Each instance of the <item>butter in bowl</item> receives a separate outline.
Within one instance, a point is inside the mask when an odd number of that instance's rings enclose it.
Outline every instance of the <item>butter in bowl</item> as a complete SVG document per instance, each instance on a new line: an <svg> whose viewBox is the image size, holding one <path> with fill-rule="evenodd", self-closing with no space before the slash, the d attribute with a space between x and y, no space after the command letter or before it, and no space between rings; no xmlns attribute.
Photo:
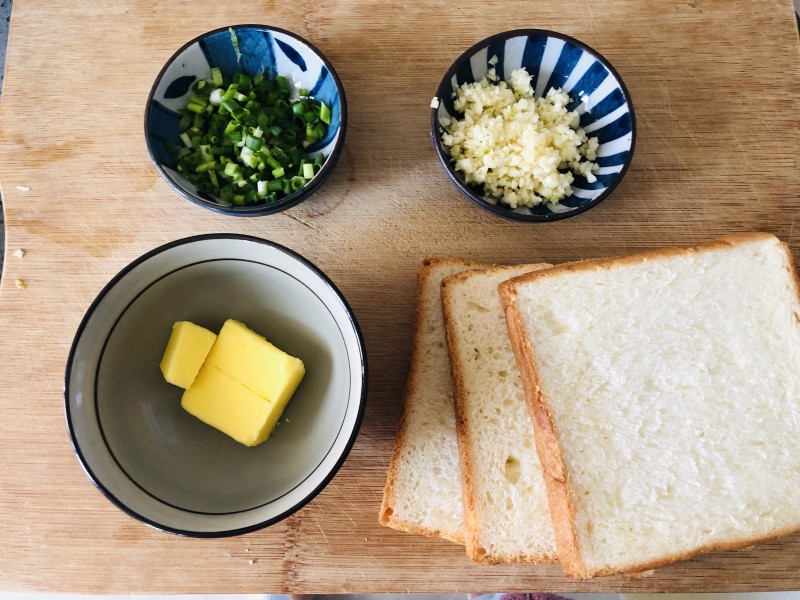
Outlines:
<svg viewBox="0 0 800 600"><path fill-rule="evenodd" d="M104 288L88 310L78 330L68 359L65 387L67 425L77 457L92 482L120 509L147 524L169 532L198 537L218 537L246 533L275 523L303 507L329 483L344 462L358 434L366 399L366 354L355 316L344 298L327 276L307 259L282 246L259 238L230 234L188 237L157 248L128 265Z"/></svg>

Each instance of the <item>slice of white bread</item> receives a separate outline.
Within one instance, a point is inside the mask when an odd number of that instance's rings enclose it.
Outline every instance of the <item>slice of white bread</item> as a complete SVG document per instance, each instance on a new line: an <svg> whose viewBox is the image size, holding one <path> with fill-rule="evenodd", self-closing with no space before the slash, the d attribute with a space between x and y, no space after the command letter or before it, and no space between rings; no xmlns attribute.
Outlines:
<svg viewBox="0 0 800 600"><path fill-rule="evenodd" d="M691 248L673 248L628 257L571 264L517 278L499 286L509 330L536 428L536 445L543 464L560 559L566 574L578 578L651 569L707 551L748 546L800 530L800 302L796 271L789 248L770 234L741 234Z"/></svg>
<svg viewBox="0 0 800 600"><path fill-rule="evenodd" d="M551 524L542 472L534 444L533 426L526 407L522 383L515 361L505 324L497 287L504 280L548 265L522 265L466 272L446 278L441 289L452 371L466 520L465 543L468 556L474 561L487 564L506 562L552 562L556 560L554 535Z"/></svg>
<svg viewBox="0 0 800 600"><path fill-rule="evenodd" d="M455 425L450 365L445 338L440 289L443 278L469 268L482 267L479 263L457 259L425 259L419 274L417 308L411 360L402 413L385 485L379 521L383 525L411 533L442 538L458 543L464 542L464 513Z"/></svg>

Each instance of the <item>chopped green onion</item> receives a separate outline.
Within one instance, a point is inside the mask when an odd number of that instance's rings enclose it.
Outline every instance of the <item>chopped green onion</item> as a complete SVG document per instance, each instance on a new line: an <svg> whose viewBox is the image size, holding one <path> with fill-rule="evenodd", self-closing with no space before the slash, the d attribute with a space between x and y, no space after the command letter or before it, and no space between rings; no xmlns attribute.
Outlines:
<svg viewBox="0 0 800 600"><path fill-rule="evenodd" d="M208 104L208 99L204 97L195 95L191 95L189 99L189 103L194 103L204 107Z"/></svg>
<svg viewBox="0 0 800 600"><path fill-rule="evenodd" d="M209 103L214 106L220 106L222 102L222 97L223 93L221 89L217 88L210 93L209 99Z"/></svg>
<svg viewBox="0 0 800 600"><path fill-rule="evenodd" d="M302 188L320 170L323 159L322 155L309 156L304 149L326 136L330 112L327 106L311 97L308 88L292 92L290 80L282 76L270 80L263 72L251 77L241 71L226 79L219 68L213 67L208 78L192 84L192 93L180 114L178 140L168 141L165 146L175 159L176 169L202 192L214 195L224 204L246 205L273 202ZM239 44L231 31L235 49Z"/></svg>
<svg viewBox="0 0 800 600"><path fill-rule="evenodd" d="M320 112L319 116L321 121L329 126L331 123L331 114L330 110L324 102L322 102L320 108Z"/></svg>
<svg viewBox="0 0 800 600"><path fill-rule="evenodd" d="M229 29L231 40L237 60L237 64L239 62L242 56L239 46L238 38L235 31L231 26Z"/></svg>

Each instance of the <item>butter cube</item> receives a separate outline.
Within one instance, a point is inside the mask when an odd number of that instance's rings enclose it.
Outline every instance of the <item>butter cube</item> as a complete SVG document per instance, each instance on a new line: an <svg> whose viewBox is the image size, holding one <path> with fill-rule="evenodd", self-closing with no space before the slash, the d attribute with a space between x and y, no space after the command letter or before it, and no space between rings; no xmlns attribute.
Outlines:
<svg viewBox="0 0 800 600"><path fill-rule="evenodd" d="M181 404L185 410L202 421L228 435L238 442L248 446L255 446L265 441L273 430L283 410L239 383L216 367L206 362L200 370L192 385L183 393Z"/></svg>
<svg viewBox="0 0 800 600"><path fill-rule="evenodd" d="M187 321L181 321L174 324L168 344L160 364L160 368L166 381L184 389L189 388L197 375L217 337L213 332Z"/></svg>
<svg viewBox="0 0 800 600"><path fill-rule="evenodd" d="M254 392L283 409L303 378L305 371L303 362L299 359L291 356L276 347L238 321L228 320L224 324L213 346L206 359L207 363L211 364Z"/></svg>

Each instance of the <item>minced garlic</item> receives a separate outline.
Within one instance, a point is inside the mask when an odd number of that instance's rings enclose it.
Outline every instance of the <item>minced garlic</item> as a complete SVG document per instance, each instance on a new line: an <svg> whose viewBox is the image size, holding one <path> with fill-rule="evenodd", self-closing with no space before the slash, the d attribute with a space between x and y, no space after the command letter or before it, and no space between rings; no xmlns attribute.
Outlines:
<svg viewBox="0 0 800 600"><path fill-rule="evenodd" d="M568 94L552 87L543 98L535 98L530 76L524 68L513 71L509 82L499 81L493 67L482 81L458 86L453 107L464 117L441 120L444 131L441 142L449 149L457 170L463 172L467 183L482 185L485 194L514 208L521 206L532 207L546 201L556 202L572 194L573 173L582 175L592 184L599 167L595 162L598 143L597 137L589 138L579 126L579 114L566 108L571 100Z"/></svg>

